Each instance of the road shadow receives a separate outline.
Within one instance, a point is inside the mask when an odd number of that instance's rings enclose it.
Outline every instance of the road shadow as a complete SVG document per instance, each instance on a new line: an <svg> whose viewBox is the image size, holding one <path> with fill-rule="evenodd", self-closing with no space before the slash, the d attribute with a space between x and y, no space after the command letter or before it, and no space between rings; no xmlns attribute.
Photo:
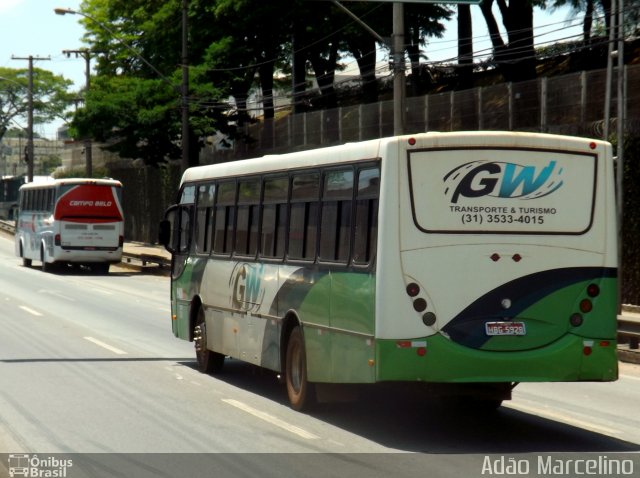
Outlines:
<svg viewBox="0 0 640 478"><path fill-rule="evenodd" d="M361 387L358 401L343 403L326 403L315 406L308 415L392 449L410 452L433 454L503 454L535 453L640 452L640 445L550 419L503 406L493 411L473 410L463 405L451 405L442 399L430 398L410 387L391 384ZM276 374L245 363L227 358L223 372L210 377L284 405L288 404L285 387L279 382ZM185 361L180 364L196 369L196 361Z"/></svg>

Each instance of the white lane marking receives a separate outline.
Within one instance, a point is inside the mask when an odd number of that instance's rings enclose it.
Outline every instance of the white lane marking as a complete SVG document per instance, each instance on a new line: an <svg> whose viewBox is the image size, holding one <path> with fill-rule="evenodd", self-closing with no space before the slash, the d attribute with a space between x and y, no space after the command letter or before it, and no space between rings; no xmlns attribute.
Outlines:
<svg viewBox="0 0 640 478"><path fill-rule="evenodd" d="M228 404L246 412L269 423L306 439L319 439L318 436L294 425L288 423L265 412L256 409L242 402L231 399L222 399L222 401Z"/></svg>
<svg viewBox="0 0 640 478"><path fill-rule="evenodd" d="M32 315L39 317L43 316L43 314L35 310L23 305L22 305L18 307Z"/></svg>
<svg viewBox="0 0 640 478"><path fill-rule="evenodd" d="M105 289L98 288L94 287L93 290L96 292L98 292L105 295L114 295L114 293Z"/></svg>
<svg viewBox="0 0 640 478"><path fill-rule="evenodd" d="M84 337L84 339L110 351L114 353L120 355L124 355L128 353L126 352L103 342L92 337Z"/></svg>
<svg viewBox="0 0 640 478"><path fill-rule="evenodd" d="M69 301L74 302L77 300L76 299L65 295L59 292L53 290L41 289L37 293L42 293L54 296Z"/></svg>
<svg viewBox="0 0 640 478"><path fill-rule="evenodd" d="M524 405L520 403L511 402L503 405L506 407L534 415L536 415L556 421L588 430L594 432L610 436L618 436L622 434L622 431L598 425L582 420L577 419L555 411Z"/></svg>

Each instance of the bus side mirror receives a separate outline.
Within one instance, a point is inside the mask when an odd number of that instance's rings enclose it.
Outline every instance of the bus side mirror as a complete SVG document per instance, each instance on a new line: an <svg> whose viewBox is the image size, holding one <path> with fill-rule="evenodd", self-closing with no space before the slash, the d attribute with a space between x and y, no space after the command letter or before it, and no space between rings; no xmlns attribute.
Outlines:
<svg viewBox="0 0 640 478"><path fill-rule="evenodd" d="M179 206L172 206L166 211L164 219L160 222L159 227L158 239L160 244L164 246L172 254L176 252L176 235L173 233L176 225L177 227L176 220L180 217L178 216Z"/></svg>
<svg viewBox="0 0 640 478"><path fill-rule="evenodd" d="M170 249L171 227L170 223L166 218L159 223L159 230L158 237L159 243L165 247L168 251Z"/></svg>

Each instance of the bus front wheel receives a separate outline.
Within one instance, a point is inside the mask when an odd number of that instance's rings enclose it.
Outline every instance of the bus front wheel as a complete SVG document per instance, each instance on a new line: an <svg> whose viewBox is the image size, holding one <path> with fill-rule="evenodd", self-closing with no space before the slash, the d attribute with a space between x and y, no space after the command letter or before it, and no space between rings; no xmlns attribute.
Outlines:
<svg viewBox="0 0 640 478"><path fill-rule="evenodd" d="M23 268L24 267L31 267L32 263L32 260L24 257L24 252L22 243L20 243L20 256L22 259Z"/></svg>
<svg viewBox="0 0 640 478"><path fill-rule="evenodd" d="M207 331L204 311L202 307L199 307L196 323L194 330L194 342L198 367L198 370L203 373L219 373L223 368L225 357L223 354L211 351L207 347Z"/></svg>
<svg viewBox="0 0 640 478"><path fill-rule="evenodd" d="M306 355L303 336L300 326L295 326L291 332L287 344L285 368L285 379L288 397L292 408L297 411L308 409L314 404L315 397L313 384L308 382L307 377Z"/></svg>

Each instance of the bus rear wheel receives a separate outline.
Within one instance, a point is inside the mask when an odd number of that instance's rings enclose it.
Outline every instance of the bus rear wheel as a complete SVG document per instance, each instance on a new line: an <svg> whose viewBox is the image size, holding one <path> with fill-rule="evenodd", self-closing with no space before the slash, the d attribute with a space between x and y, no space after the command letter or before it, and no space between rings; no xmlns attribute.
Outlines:
<svg viewBox="0 0 640 478"><path fill-rule="evenodd" d="M291 406L294 410L299 411L307 410L312 407L315 401L315 391L312 383L309 383L307 379L306 355L303 336L300 327L296 325L291 332L287 344L285 368L285 379L288 397Z"/></svg>
<svg viewBox="0 0 640 478"><path fill-rule="evenodd" d="M48 273L53 272L54 268L54 264L46 262L46 253L43 245L41 248L41 270Z"/></svg>
<svg viewBox="0 0 640 478"><path fill-rule="evenodd" d="M207 347L207 334L204 310L200 306L198 313L196 323L194 330L194 342L198 367L198 370L203 373L219 373L223 368L225 357L223 354L211 351Z"/></svg>

